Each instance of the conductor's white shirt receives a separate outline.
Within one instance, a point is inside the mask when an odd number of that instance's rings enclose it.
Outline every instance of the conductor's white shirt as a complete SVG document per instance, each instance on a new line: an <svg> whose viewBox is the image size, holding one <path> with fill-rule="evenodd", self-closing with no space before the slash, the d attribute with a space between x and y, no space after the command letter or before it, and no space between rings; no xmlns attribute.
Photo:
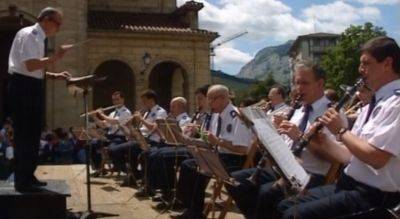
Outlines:
<svg viewBox="0 0 400 219"><path fill-rule="evenodd" d="M44 57L45 45L45 39L46 37L44 32L40 25L37 22L36 24L23 28L17 32L12 44L9 57L9 64L8 73L12 74L16 73L35 78L41 79L44 77L44 73L43 69L41 69L30 72L26 69L25 61L32 59L40 59Z"/></svg>

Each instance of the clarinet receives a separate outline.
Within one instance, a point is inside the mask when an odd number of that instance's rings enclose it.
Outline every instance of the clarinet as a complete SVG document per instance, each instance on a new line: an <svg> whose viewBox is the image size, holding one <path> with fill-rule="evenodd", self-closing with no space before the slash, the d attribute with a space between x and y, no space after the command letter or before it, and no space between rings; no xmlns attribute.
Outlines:
<svg viewBox="0 0 400 219"><path fill-rule="evenodd" d="M256 167L256 171L246 180L250 181L253 185L257 185L259 184L258 179L259 181L259 176L261 172L264 167L268 156L267 154L268 153L263 151L263 154ZM302 95L298 95L294 101L291 105L289 110L285 117L286 117L287 120L290 120L294 114L295 111L300 108L301 104Z"/></svg>
<svg viewBox="0 0 400 219"><path fill-rule="evenodd" d="M310 142L312 139L324 126L321 122L317 121L313 122L318 125L317 126L315 130L316 131L308 131L310 132L304 134L301 138L297 145L294 146L293 152L296 157L300 157L303 150ZM343 96L334 107L336 111L340 111L340 110L351 97L355 94L358 89L364 85L364 83L363 78L358 78L356 82L354 86L353 85L350 89L346 89L345 93Z"/></svg>

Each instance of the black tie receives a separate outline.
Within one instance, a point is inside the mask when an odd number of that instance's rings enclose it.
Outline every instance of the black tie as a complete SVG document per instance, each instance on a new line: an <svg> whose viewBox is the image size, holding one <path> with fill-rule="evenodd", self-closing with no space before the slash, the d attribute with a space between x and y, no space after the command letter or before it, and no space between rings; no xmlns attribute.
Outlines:
<svg viewBox="0 0 400 219"><path fill-rule="evenodd" d="M366 119L363 124L367 123L375 106L376 104L376 99L375 95L373 95L369 104L368 111L367 110L367 115Z"/></svg>
<svg viewBox="0 0 400 219"><path fill-rule="evenodd" d="M220 116L218 116L218 120L216 133L216 137L220 137L219 136L221 132L221 130L222 120Z"/></svg>
<svg viewBox="0 0 400 219"><path fill-rule="evenodd" d="M273 107L272 105L270 109L271 111L272 113L275 109L274 105Z"/></svg>
<svg viewBox="0 0 400 219"><path fill-rule="evenodd" d="M311 105L308 105L304 106L304 114L302 119L299 125L299 128L301 132L304 132L306 128L310 113L311 110L312 112L312 107Z"/></svg>

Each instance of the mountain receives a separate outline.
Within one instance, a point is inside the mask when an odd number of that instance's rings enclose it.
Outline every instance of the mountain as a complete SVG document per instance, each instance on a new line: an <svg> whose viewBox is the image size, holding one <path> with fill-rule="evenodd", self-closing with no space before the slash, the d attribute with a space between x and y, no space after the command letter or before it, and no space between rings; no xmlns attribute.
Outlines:
<svg viewBox="0 0 400 219"><path fill-rule="evenodd" d="M240 71L236 76L240 78L263 80L269 75L267 74L273 74L273 77L276 81L288 86L290 79L290 72L289 59L288 52L291 46L294 41L291 40L282 45L266 47L258 52L255 57L248 63L243 66Z"/></svg>
<svg viewBox="0 0 400 219"><path fill-rule="evenodd" d="M222 84L228 87L234 91L236 93L240 93L249 88L249 87L257 82L257 80L252 79L240 78L225 73L221 71L219 71L211 70L211 83L214 84Z"/></svg>

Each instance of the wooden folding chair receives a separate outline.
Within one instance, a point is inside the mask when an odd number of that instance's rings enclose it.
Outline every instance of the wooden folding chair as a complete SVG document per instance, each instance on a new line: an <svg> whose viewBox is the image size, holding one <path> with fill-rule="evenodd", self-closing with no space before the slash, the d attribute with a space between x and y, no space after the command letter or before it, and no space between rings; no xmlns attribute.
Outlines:
<svg viewBox="0 0 400 219"><path fill-rule="evenodd" d="M212 218L214 218L215 214L215 204L218 197L222 199L221 195L223 191L223 187L224 183L222 182L215 182L213 185L213 193L211 199L211 201L206 203L205 206L203 213L207 216L211 213L212 214ZM246 160L244 164L243 165L242 169L247 169L253 167L254 167L254 158L257 151L258 141L254 141L248 151L246 156ZM231 208L233 199L232 198L227 192L224 192L227 197L221 204L222 206L221 212L218 218L221 219L225 218L226 215L230 208Z"/></svg>

